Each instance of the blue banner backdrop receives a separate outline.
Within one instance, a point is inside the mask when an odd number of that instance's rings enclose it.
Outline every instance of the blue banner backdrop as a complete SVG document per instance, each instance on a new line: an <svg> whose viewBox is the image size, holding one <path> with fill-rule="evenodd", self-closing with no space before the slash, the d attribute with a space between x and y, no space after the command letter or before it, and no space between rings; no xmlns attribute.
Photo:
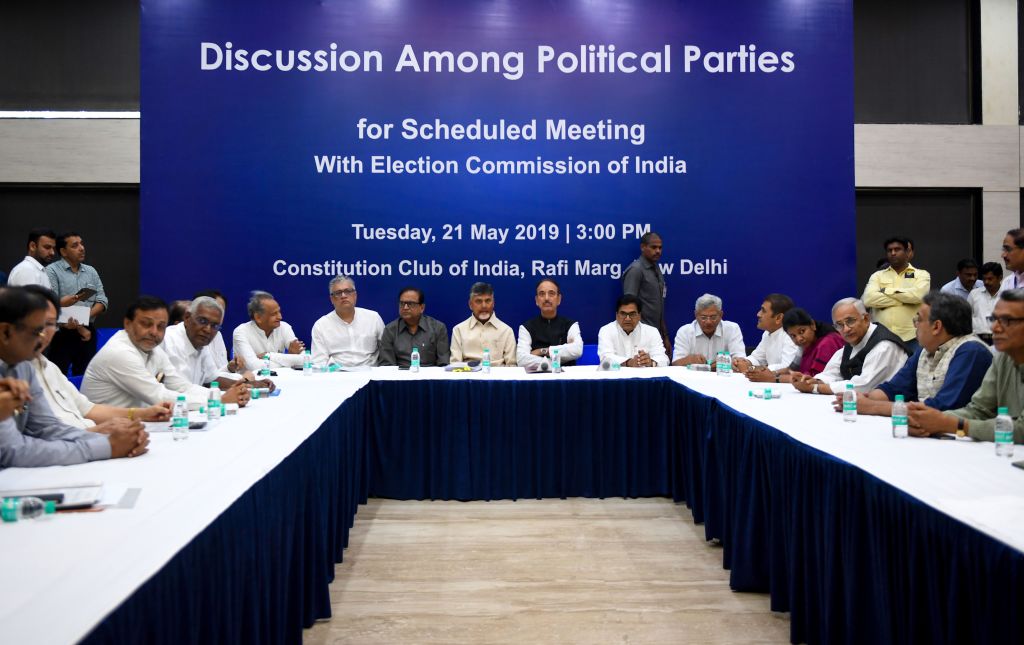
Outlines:
<svg viewBox="0 0 1024 645"><path fill-rule="evenodd" d="M612 319L622 271L639 253L639 235L650 229L663 236L669 331L691 320L695 298L708 291L724 298L726 317L742 325L748 346L759 340L754 315L766 293L785 292L817 317L827 319L832 301L855 294L852 39L851 0L571 1L238 0L210 2L143 0L141 39L142 117L141 285L144 291L170 298L188 298L196 289L219 288L229 296L228 325L245 321L243 302L252 288L274 292L288 321L308 344L311 324L330 309L327 282L339 270L355 276L361 306L378 310L386 322L396 317L398 288L409 283L425 289L428 313L452 325L468 317L467 291L477 279L495 284L497 315L514 327L535 314L534 285L544 275L554 276L564 291L561 313L580 320L586 342L595 342L599 327Z"/></svg>

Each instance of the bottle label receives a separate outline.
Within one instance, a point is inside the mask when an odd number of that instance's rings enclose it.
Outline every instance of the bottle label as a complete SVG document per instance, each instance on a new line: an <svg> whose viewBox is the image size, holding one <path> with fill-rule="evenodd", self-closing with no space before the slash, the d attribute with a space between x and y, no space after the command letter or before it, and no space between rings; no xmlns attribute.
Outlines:
<svg viewBox="0 0 1024 645"><path fill-rule="evenodd" d="M994 433L994 441L997 443L1004 443L1009 444L1013 442L1013 429L1001 429L1003 430L997 428Z"/></svg>
<svg viewBox="0 0 1024 645"><path fill-rule="evenodd" d="M856 413L857 407L856 400L843 400L843 413Z"/></svg>
<svg viewBox="0 0 1024 645"><path fill-rule="evenodd" d="M188 428L188 417L173 417L173 428Z"/></svg>
<svg viewBox="0 0 1024 645"><path fill-rule="evenodd" d="M894 415L892 418L892 425L897 426L908 427L908 417L901 415Z"/></svg>

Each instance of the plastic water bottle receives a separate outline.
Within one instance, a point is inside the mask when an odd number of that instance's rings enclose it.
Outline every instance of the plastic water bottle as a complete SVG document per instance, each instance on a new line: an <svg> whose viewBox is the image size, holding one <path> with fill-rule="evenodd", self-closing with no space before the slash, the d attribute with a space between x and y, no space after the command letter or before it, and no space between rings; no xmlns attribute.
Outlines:
<svg viewBox="0 0 1024 645"><path fill-rule="evenodd" d="M852 383L848 383L843 394L843 420L846 422L856 422L857 418L857 413L856 392Z"/></svg>
<svg viewBox="0 0 1024 645"><path fill-rule="evenodd" d="M489 348L485 348L483 353L483 357L481 365L483 373L490 373L491 369L491 356Z"/></svg>
<svg viewBox="0 0 1024 645"><path fill-rule="evenodd" d="M311 353L309 349L305 349L303 353L303 374L308 375L313 373L313 365L311 357Z"/></svg>
<svg viewBox="0 0 1024 645"><path fill-rule="evenodd" d="M997 416L995 422L994 441L995 439L995 451L997 456L1009 458L1013 457L1014 447L1013 439L1014 429L1014 423L1008 412L1008 407L999 407L997 410Z"/></svg>
<svg viewBox="0 0 1024 645"><path fill-rule="evenodd" d="M3 499L0 505L0 516L4 522L15 522L19 520L32 519L49 516L56 512L56 502L52 500L44 501L36 497L10 497Z"/></svg>
<svg viewBox="0 0 1024 645"><path fill-rule="evenodd" d="M209 421L215 421L219 419L223 416L222 399L222 394L219 386L219 382L215 381L210 383L210 387L207 404L207 417Z"/></svg>
<svg viewBox="0 0 1024 645"><path fill-rule="evenodd" d="M410 371L415 373L420 371L420 364L421 362L420 353L417 346L413 346L410 357Z"/></svg>
<svg viewBox="0 0 1024 645"><path fill-rule="evenodd" d="M892 406L892 436L895 438L908 438L908 423L907 408L903 395L896 395L895 400Z"/></svg>
<svg viewBox="0 0 1024 645"><path fill-rule="evenodd" d="M265 354L262 360L262 367L259 373L259 375L265 378L271 376L270 361L269 354Z"/></svg>
<svg viewBox="0 0 1024 645"><path fill-rule="evenodd" d="M722 351L722 361L721 365L718 370L719 375L728 377L731 376L732 371L731 354L727 351Z"/></svg>
<svg viewBox="0 0 1024 645"><path fill-rule="evenodd" d="M611 363L610 367L611 371L621 371L621 361L617 358L611 359Z"/></svg>
<svg viewBox="0 0 1024 645"><path fill-rule="evenodd" d="M555 373L561 373L562 370L559 353L560 350L558 348L554 348L551 352L552 356L552 371Z"/></svg>
<svg viewBox="0 0 1024 645"><path fill-rule="evenodd" d="M179 395L174 405L172 413L172 438L176 441L187 439L189 434L188 406L184 395Z"/></svg>

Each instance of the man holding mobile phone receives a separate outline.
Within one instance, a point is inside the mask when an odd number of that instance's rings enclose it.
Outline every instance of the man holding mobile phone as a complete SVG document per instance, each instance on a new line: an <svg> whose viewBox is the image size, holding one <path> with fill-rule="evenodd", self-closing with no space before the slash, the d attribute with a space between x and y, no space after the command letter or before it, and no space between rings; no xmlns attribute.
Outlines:
<svg viewBox="0 0 1024 645"><path fill-rule="evenodd" d="M73 374L83 374L87 365L96 352L96 341L93 323L97 316L107 309L108 303L100 277L95 268L84 263L85 248L81 235L75 232L64 232L57 235L57 250L61 258L45 268L52 288L60 300L61 307L88 306L89 312L87 321L73 317L63 324L56 334L51 345L48 357L64 374L70 366Z"/></svg>

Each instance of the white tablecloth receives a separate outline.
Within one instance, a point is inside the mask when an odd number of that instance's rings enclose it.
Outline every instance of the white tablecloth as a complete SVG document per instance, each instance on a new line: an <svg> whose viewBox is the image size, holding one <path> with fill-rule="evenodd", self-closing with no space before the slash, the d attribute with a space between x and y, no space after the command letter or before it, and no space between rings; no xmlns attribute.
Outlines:
<svg viewBox="0 0 1024 645"><path fill-rule="evenodd" d="M787 385L773 387L784 392L781 399L767 401L746 396L752 386L741 376L724 377L677 368L627 369L614 373L583 366L567 368L565 373L528 375L520 368L494 368L491 373L450 373L427 367L417 374L386 367L364 372L305 375L289 371L277 379L282 395L259 401L182 442L173 442L169 433L153 433L150 453L137 459L107 461L75 466L0 471L0 490L48 487L91 481L143 489L133 510L111 509L96 513L61 514L49 520L0 525L0 551L5 559L0 581L0 619L5 643L70 643L81 638L155 573L249 488L290 454L345 400L373 379L515 380L608 379L668 377L782 431L804 443L853 464L930 505L1024 552L1024 470L1011 467L1010 460L995 457L993 443L891 438L888 418L862 417L855 423L845 423L831 408L830 397L800 394ZM1018 446L1018 459L1024 459L1024 448Z"/></svg>

